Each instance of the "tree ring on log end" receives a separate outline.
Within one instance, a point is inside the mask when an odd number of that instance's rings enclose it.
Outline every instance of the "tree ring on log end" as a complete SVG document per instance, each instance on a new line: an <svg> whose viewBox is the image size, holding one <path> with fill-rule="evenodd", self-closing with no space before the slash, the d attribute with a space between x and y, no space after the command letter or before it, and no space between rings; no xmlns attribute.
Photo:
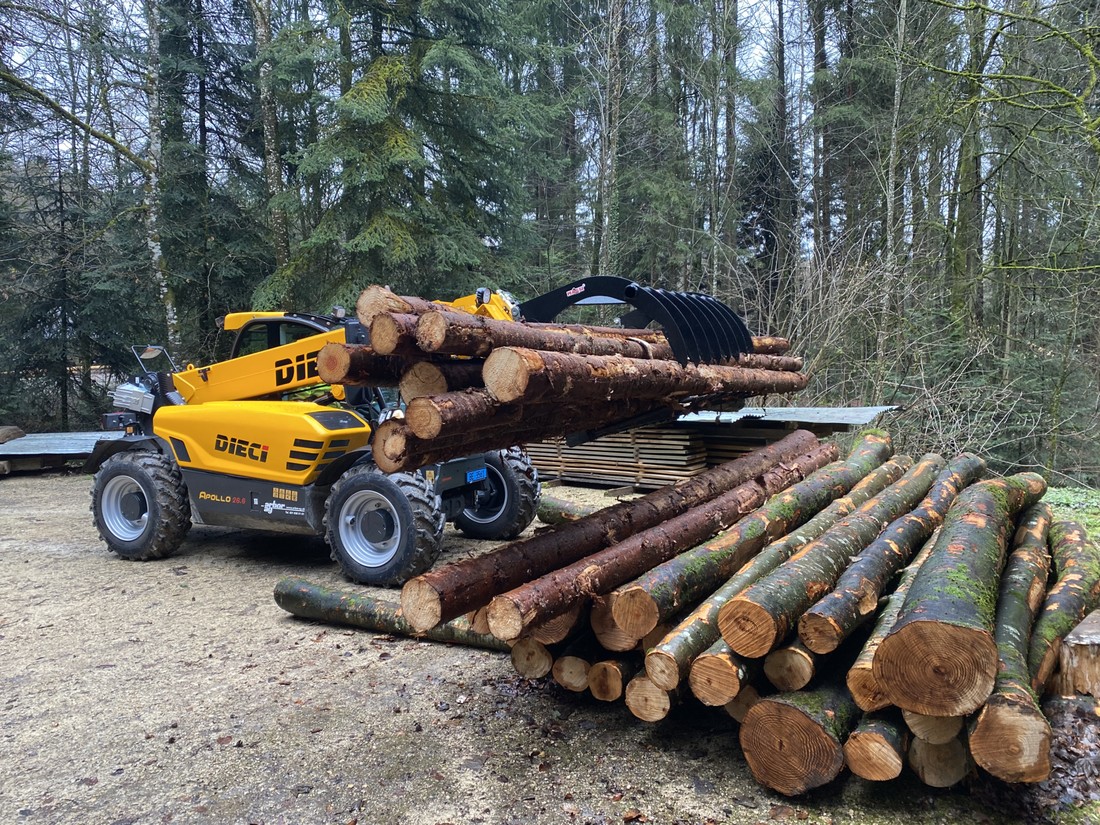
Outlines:
<svg viewBox="0 0 1100 825"><path fill-rule="evenodd" d="M774 617L763 607L745 599L734 599L724 606L719 615L719 629L724 640L734 652L741 656L752 658L760 658L770 652L776 643L779 635Z"/></svg>
<svg viewBox="0 0 1100 825"><path fill-rule="evenodd" d="M897 778L901 773L904 763L897 750L876 733L855 731L848 739L843 748L847 764L853 773L868 781L887 781Z"/></svg>
<svg viewBox="0 0 1100 825"><path fill-rule="evenodd" d="M1041 782L1049 778L1051 769L1050 754L1051 728L1044 715L1034 708L993 696L979 714L969 737L971 753L976 763L992 775L1006 782Z"/></svg>
<svg viewBox="0 0 1100 825"><path fill-rule="evenodd" d="M442 614L440 595L434 587L417 578L413 578L406 582L401 593L401 608L403 616L417 632L424 632L431 629L440 623Z"/></svg>
<svg viewBox="0 0 1100 825"><path fill-rule="evenodd" d="M646 674L657 687L666 690L672 690L676 688L680 681L679 669L673 656L663 651L654 649L649 651L645 658L645 666Z"/></svg>
<svg viewBox="0 0 1100 825"><path fill-rule="evenodd" d="M816 722L803 711L779 701L764 699L752 706L746 715L740 731L740 743L752 773L758 782L784 795L793 796L828 783L838 775L844 766L843 753L837 742Z"/></svg>
<svg viewBox="0 0 1100 825"><path fill-rule="evenodd" d="M741 670L728 657L711 655L701 655L693 662L689 672L689 684L693 693L699 701L708 706L719 707L723 706L737 696L741 688Z"/></svg>
<svg viewBox="0 0 1100 825"><path fill-rule="evenodd" d="M629 588L619 593L611 600L612 614L617 625L628 634L642 639L657 626L661 618L657 607L649 593L641 588Z"/></svg>

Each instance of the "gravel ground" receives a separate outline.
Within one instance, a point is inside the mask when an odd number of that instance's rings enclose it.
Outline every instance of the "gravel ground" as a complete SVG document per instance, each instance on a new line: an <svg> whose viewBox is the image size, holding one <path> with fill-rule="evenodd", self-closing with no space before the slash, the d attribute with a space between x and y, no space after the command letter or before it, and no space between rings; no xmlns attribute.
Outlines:
<svg viewBox="0 0 1100 825"><path fill-rule="evenodd" d="M126 563L107 552L90 522L88 477L53 473L0 478L0 823L621 823L752 823L790 820L823 823L992 823L1033 821L1033 810L1012 794L931 791L910 777L880 787L852 778L793 801L756 786L736 743L736 724L725 715L687 701L659 726L638 722L621 706L605 706L561 691L544 680L529 682L516 677L506 655L381 636L297 620L277 609L270 595L278 577L296 574L330 586L344 586L321 542L197 526L177 556L156 563ZM477 550L448 530L449 559Z"/></svg>

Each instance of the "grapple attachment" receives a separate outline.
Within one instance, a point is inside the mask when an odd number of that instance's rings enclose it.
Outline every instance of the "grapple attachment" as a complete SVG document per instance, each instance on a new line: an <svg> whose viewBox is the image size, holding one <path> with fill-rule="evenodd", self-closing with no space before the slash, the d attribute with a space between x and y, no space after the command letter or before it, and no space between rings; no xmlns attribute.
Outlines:
<svg viewBox="0 0 1100 825"><path fill-rule="evenodd" d="M753 352L751 335L743 320L729 307L712 297L701 293L672 291L643 286L624 278L612 276L595 276L570 283L519 305L523 320L535 322L553 322L560 312L573 305L590 304L627 303L635 309L620 319L626 328L643 328L653 321L662 328L675 356L680 363L712 364L735 359L738 355Z"/></svg>

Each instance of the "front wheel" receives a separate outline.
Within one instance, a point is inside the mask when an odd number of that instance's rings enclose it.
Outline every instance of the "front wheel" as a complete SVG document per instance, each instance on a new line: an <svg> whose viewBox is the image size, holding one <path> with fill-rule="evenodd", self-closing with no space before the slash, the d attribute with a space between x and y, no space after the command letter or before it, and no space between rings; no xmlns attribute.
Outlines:
<svg viewBox="0 0 1100 825"><path fill-rule="evenodd" d="M344 474L333 486L326 504L325 531L332 556L347 577L359 583L375 585L395 585L428 570L441 552L444 517L440 499L432 484L421 475L404 473L384 474L372 465L357 465Z"/></svg>
<svg viewBox="0 0 1100 825"><path fill-rule="evenodd" d="M536 471L525 451L517 447L485 454L487 490L482 493L475 507L464 509L455 519L455 525L467 536L477 539L513 539L531 524L535 516L541 493Z"/></svg>
<svg viewBox="0 0 1100 825"><path fill-rule="evenodd" d="M110 550L127 560L147 560L167 557L178 549L191 525L190 503L179 467L169 458L151 449L116 453L103 462L94 477L91 508L98 532Z"/></svg>

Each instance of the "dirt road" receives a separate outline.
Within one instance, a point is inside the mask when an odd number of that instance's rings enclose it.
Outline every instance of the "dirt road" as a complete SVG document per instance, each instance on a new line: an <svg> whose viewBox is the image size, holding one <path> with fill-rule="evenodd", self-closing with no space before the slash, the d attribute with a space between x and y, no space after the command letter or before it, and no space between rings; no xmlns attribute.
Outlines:
<svg viewBox="0 0 1100 825"><path fill-rule="evenodd" d="M736 725L724 714L687 703L662 725L638 723L622 706L607 706L563 693L550 683L518 680L505 655L386 637L296 620L275 607L272 586L282 575L300 575L331 586L344 586L319 541L195 527L180 554L161 562L127 563L108 553L91 526L88 476L45 474L0 479L0 823L426 823L673 823L798 821L844 823L987 823L1019 821L994 815L963 791L933 793L911 779L879 787L852 778L795 802L766 792L754 783L736 744ZM462 542L449 530L452 557L462 554Z"/></svg>

